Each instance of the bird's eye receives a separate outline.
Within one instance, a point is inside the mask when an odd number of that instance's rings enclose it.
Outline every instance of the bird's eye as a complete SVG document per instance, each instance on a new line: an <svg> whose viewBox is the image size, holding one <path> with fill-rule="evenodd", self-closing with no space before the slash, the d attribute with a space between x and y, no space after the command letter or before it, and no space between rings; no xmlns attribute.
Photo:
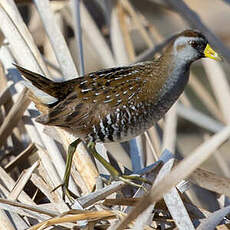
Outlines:
<svg viewBox="0 0 230 230"><path fill-rule="evenodd" d="M189 43L193 48L197 49L199 45L196 41L190 40Z"/></svg>

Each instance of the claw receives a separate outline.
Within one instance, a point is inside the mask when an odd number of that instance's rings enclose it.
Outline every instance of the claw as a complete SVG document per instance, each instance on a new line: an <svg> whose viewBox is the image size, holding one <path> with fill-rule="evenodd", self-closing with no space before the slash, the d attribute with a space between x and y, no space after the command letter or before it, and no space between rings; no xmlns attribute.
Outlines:
<svg viewBox="0 0 230 230"><path fill-rule="evenodd" d="M146 179L139 176L133 175L120 175L120 173L108 162L96 151L95 147L95 143L90 142L88 145L88 147L95 158L101 162L106 169L107 169L111 176L109 180L110 183L112 180L119 181L119 180L125 182L125 183L133 186L138 188L142 188L146 193L147 191L145 187L144 189L144 186L134 182L135 181L143 182L145 183L152 184L151 182Z"/></svg>
<svg viewBox="0 0 230 230"><path fill-rule="evenodd" d="M66 199L66 196L72 204L73 202L74 204L74 200L78 198L77 197L72 191L67 188L69 187L67 187L65 182L63 182L63 183L54 188L51 192L53 192L59 188L61 187L62 189L62 197L65 203Z"/></svg>
<svg viewBox="0 0 230 230"><path fill-rule="evenodd" d="M147 183L149 184L153 184L147 180L146 179L139 176L125 175L121 175L120 177L119 175L119 180L120 180L129 185L134 186L134 187L143 189L146 194L148 192L146 188L145 188L143 184L139 184L134 182L134 180L141 182Z"/></svg>

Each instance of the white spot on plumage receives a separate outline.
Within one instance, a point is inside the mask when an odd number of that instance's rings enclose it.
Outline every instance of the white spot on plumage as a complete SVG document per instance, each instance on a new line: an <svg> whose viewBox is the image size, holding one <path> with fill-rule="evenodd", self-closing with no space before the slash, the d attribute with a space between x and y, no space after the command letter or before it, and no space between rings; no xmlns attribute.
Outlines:
<svg viewBox="0 0 230 230"><path fill-rule="evenodd" d="M121 103L122 101L122 99L118 99L117 102L117 103Z"/></svg>
<svg viewBox="0 0 230 230"><path fill-rule="evenodd" d="M131 108L134 110L136 110L136 106L132 105Z"/></svg>
<svg viewBox="0 0 230 230"><path fill-rule="evenodd" d="M120 111L116 114L117 117L117 121L121 120L120 119Z"/></svg>
<svg viewBox="0 0 230 230"><path fill-rule="evenodd" d="M96 126L94 124L93 126L93 131L96 135L97 133Z"/></svg>
<svg viewBox="0 0 230 230"><path fill-rule="evenodd" d="M131 90L135 87L133 86L132 86L128 89Z"/></svg>
<svg viewBox="0 0 230 230"><path fill-rule="evenodd" d="M129 108L127 108L126 111L128 115L128 123L132 122L131 121L131 114L129 110Z"/></svg>
<svg viewBox="0 0 230 230"><path fill-rule="evenodd" d="M114 98L111 98L107 100L104 100L104 103L108 103L114 100L112 99Z"/></svg>
<svg viewBox="0 0 230 230"><path fill-rule="evenodd" d="M82 93L91 91L92 89L93 88L88 88L86 89L82 89L81 91Z"/></svg>
<svg viewBox="0 0 230 230"><path fill-rule="evenodd" d="M111 125L112 124L111 115L109 113L106 117L108 125Z"/></svg>
<svg viewBox="0 0 230 230"><path fill-rule="evenodd" d="M97 96L103 93L101 92L103 91L98 91L100 92L95 92L95 96Z"/></svg>
<svg viewBox="0 0 230 230"><path fill-rule="evenodd" d="M119 80L123 78L124 76L125 78L125 75L121 75L123 76L115 77L114 80Z"/></svg>
<svg viewBox="0 0 230 230"><path fill-rule="evenodd" d="M129 101L136 93L137 92L135 92L131 94L128 98Z"/></svg>
<svg viewBox="0 0 230 230"><path fill-rule="evenodd" d="M103 120L101 118L100 125L101 131L104 135L105 136L106 136L105 125L104 127Z"/></svg>
<svg viewBox="0 0 230 230"><path fill-rule="evenodd" d="M87 81L89 80L85 80L79 84L82 85L89 82Z"/></svg>

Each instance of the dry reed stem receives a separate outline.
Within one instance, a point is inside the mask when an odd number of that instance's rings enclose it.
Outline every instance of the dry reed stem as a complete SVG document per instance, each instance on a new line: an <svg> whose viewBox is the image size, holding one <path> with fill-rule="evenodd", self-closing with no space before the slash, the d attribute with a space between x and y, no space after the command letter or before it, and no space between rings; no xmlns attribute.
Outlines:
<svg viewBox="0 0 230 230"><path fill-rule="evenodd" d="M179 99L184 106L188 107L192 107L192 105L186 94L186 92L183 92L181 96L180 95L180 99Z"/></svg>
<svg viewBox="0 0 230 230"><path fill-rule="evenodd" d="M182 200L179 193L175 187L168 192L168 193L164 195L164 200L167 206L172 217L175 222L178 229L189 230L193 230L195 229L188 213L186 209L185 205Z"/></svg>
<svg viewBox="0 0 230 230"><path fill-rule="evenodd" d="M215 154L214 153L214 157L217 163L221 169L222 172L224 176L229 178L230 176L230 170L229 165L225 158L223 157L222 152L217 150Z"/></svg>
<svg viewBox="0 0 230 230"><path fill-rule="evenodd" d="M9 86L7 87L3 90L0 92L0 106L4 105L5 104L11 99L10 88L12 86Z"/></svg>
<svg viewBox="0 0 230 230"><path fill-rule="evenodd" d="M218 107L215 103L213 99L205 87L198 81L196 76L193 74L192 73L190 79L189 84L197 94L197 96L201 98L202 103L204 103L209 110L218 120L223 121L223 117Z"/></svg>
<svg viewBox="0 0 230 230"><path fill-rule="evenodd" d="M189 176L189 180L194 183L208 190L213 191L220 194L224 194L229 197L230 193L230 179L225 177L219 176L214 173L198 168Z"/></svg>
<svg viewBox="0 0 230 230"><path fill-rule="evenodd" d="M13 224L10 218L5 212L6 211L0 210L0 224L1 222L0 230L7 230L5 229L10 230L16 230L16 229Z"/></svg>
<svg viewBox="0 0 230 230"><path fill-rule="evenodd" d="M144 133L145 135L146 141L148 144L151 150L151 153L153 158L153 162L157 161L158 159L158 155L156 151L155 147L153 143L155 141L151 141L156 138L152 138L151 140L149 133L150 132L146 132Z"/></svg>
<svg viewBox="0 0 230 230"><path fill-rule="evenodd" d="M215 229L220 230L229 230L230 226L230 224L221 224L215 227L217 228Z"/></svg>
<svg viewBox="0 0 230 230"><path fill-rule="evenodd" d="M98 54L99 58L101 58L105 66L106 67L110 67L115 65L114 58L113 60L112 54L109 48L93 20L84 6L84 4L81 4L81 8L82 26L84 31L92 42L95 47L96 51ZM97 174L93 173L88 173L88 170L84 170L86 171L88 175L91 174L94 179L89 185L88 187L91 191L93 185L95 184L95 179L97 176ZM68 22L68 23L73 24L67 13L67 8L63 9L63 15ZM76 168L77 166L78 170L82 171L81 168L85 167L85 165L80 168L79 167L79 163L83 160L79 159L76 159L76 154L74 157L77 161ZM126 154L123 149L118 146L116 150L120 152L124 157ZM101 145L99 146L98 144L101 153L106 152L105 148ZM85 179L86 183L90 182L92 180ZM89 170L93 169L93 167L89 167ZM89 28L85 31L84 28ZM88 165L91 166L90 162Z"/></svg>
<svg viewBox="0 0 230 230"><path fill-rule="evenodd" d="M193 225L186 209L181 198L179 193L175 187L173 187L170 191L163 196L166 205L176 224L178 228L179 229L190 230L194 229ZM153 186L157 186L157 184L162 178L167 176L171 170L174 163L174 159L171 159L167 162L166 162L160 171L155 181ZM171 152L172 156L174 155Z"/></svg>
<svg viewBox="0 0 230 230"><path fill-rule="evenodd" d="M212 125L211 129L209 128L211 130L214 132L216 132L223 128L223 125L221 124L215 123L217 122L213 120L209 123L207 122L208 118L207 120L208 117L205 117L205 122L208 129L208 123L209 125L210 123ZM33 176L34 181L37 181L39 189L42 190L42 188L44 188L43 192L47 194L48 194L48 186L46 188L46 186L43 182L39 180L39 178L35 176L34 178ZM44 175L46 174L45 171L46 169L42 167L39 167L39 170L43 171L42 177L44 178L49 177ZM168 128L166 123L166 129L164 130L172 130L172 134L173 132L175 135L175 129L169 129L169 126ZM174 148L175 143L172 138L170 141L171 143L172 148ZM213 186L215 187L215 183L214 185L210 182L211 185L204 185L211 188ZM49 186L51 183L52 185L53 178L51 178L49 182L47 182ZM43 161L44 167L46 167L46 163L44 159L46 158L44 157ZM191 119L195 122L197 122L195 116ZM48 151L52 150L51 149L55 151L55 149L50 147L49 149L48 147ZM43 140L46 140L46 136L45 137L44 135ZM93 228L94 224L92 224L91 228ZM198 123L198 125L202 126L203 125ZM166 142L167 138L166 137L164 141ZM61 199L56 197L58 201L59 199ZM67 137L64 141L67 139L69 140ZM91 201L93 200L91 196ZM170 123L171 122L167 123L170 124ZM217 189L216 188L212 188L215 189ZM97 40L96 38L95 41ZM168 134L170 133L169 131ZM29 135L31 134L30 132ZM102 51L101 53L103 53ZM203 98L202 100L204 100ZM174 135L173 137L175 137ZM50 175L52 175L51 173ZM222 189L224 189L223 187ZM169 119L170 121L170 118ZM40 130L41 132L41 129ZM50 159L49 160L50 162ZM56 161L55 162L56 164ZM59 179L60 181L60 178ZM51 201L51 198L50 199ZM145 227L146 229L146 226Z"/></svg>
<svg viewBox="0 0 230 230"><path fill-rule="evenodd" d="M60 30L56 22L48 0L45 0L41 1L35 0L34 2L37 8L44 25L44 27L49 38L54 52L58 62L63 74L66 79L70 79L78 76L78 74L67 46L64 40L64 38L60 31Z"/></svg>
<svg viewBox="0 0 230 230"><path fill-rule="evenodd" d="M228 163L224 157L222 155L220 150L217 150L214 155L215 156L213 156L216 161L217 167L219 167L224 176L228 177L229 174L230 176L230 169L228 165ZM210 135L206 134L205 136L204 134L204 140L206 140L210 138Z"/></svg>
<svg viewBox="0 0 230 230"><path fill-rule="evenodd" d="M169 112L166 115L164 127L163 141L162 146L162 150L166 149L173 153L175 152L176 140L177 134L176 130L177 126L177 112L176 114L177 103L175 103L171 108Z"/></svg>
<svg viewBox="0 0 230 230"><path fill-rule="evenodd" d="M143 197L141 201L137 205L121 223L117 226L117 230L124 229L127 225L129 223L137 217L141 213L151 204L160 200L164 194L168 192L171 188L177 184L182 180L188 176L212 154L225 140L229 138L230 134L230 127L228 126L221 131L213 136L209 140L205 142L199 147L189 156L182 161L168 176L163 178L158 184L158 185L154 187L148 195Z"/></svg>
<svg viewBox="0 0 230 230"><path fill-rule="evenodd" d="M142 22L141 22L139 17L128 0L121 0L120 2L123 7L125 8L132 18L133 22L135 23L137 28L140 32L141 36L142 36L144 41L145 41L149 48L153 47L153 43L149 35L143 25Z"/></svg>
<svg viewBox="0 0 230 230"><path fill-rule="evenodd" d="M142 229L143 229L143 227L148 221L151 217L152 216L152 212L155 206L155 202L151 204L147 207L147 209L142 212L137 218L134 224L134 226L135 230ZM172 167L174 163L174 159L169 159L162 167L156 177L154 181L153 186L154 187L158 184L160 180L170 172ZM137 204L138 206L138 203Z"/></svg>
<svg viewBox="0 0 230 230"><path fill-rule="evenodd" d="M40 15L42 19L47 33L51 41L51 46L52 44L57 59L61 68L65 78L77 76L77 73L70 54L63 37L59 30L59 29L54 21L54 17L49 5L49 1L35 1L36 5L38 9ZM59 154L57 154L58 148L51 143L47 143L48 150L51 155L53 160L56 162L55 165L58 169L58 174L59 172L60 177L63 177L65 169L65 165L62 156ZM74 140L71 136L66 134L63 130L57 129L61 136L64 136L63 141L67 146ZM74 183L70 179L70 187L73 192L77 192L77 189ZM44 134L40 134L45 138L49 137ZM41 131L41 126L38 125L38 126ZM56 151L52 150L56 149Z"/></svg>
<svg viewBox="0 0 230 230"><path fill-rule="evenodd" d="M7 138L12 132L15 127L18 123L28 106L30 102L30 100L26 97L27 89L24 89L20 94L19 96L16 104L14 104L4 121L0 128L0 138L1 142L0 143L0 147L3 145Z"/></svg>
<svg viewBox="0 0 230 230"><path fill-rule="evenodd" d="M93 41L94 45L99 45L95 47L97 48L95 49L99 52L100 56L102 56L101 51L105 51L105 58L108 57L105 61L103 57L104 62L107 66L108 60L113 66L114 62L111 58L111 52L106 49L107 46L101 34L97 28L91 17L86 9L83 4L81 4L81 8L82 22L83 28L91 28L89 36ZM98 174L89 156L86 155L87 154L77 153L79 154L75 154L74 159L76 163L76 166L79 172L81 172L81 175L87 185L88 189L91 191L95 183L95 179L98 175ZM101 152L106 152L105 148L101 144L100 146ZM106 45L105 48L99 48L103 46L101 45ZM67 13L64 14L67 19L69 18L66 14ZM82 164L82 161L87 162L84 164ZM85 159L81 159L84 158L84 154L85 155ZM94 31L94 34L91 32ZM87 32L88 34L88 29ZM87 165L87 170L86 168Z"/></svg>
<svg viewBox="0 0 230 230"><path fill-rule="evenodd" d="M114 182L113 184L106 186L106 187L94 192L92 192L89 194L85 196L78 198L78 200L83 207L85 208L91 205L92 205L98 201L102 200L111 194L120 190L121 190L121 188L125 186L124 182L120 181L118 182Z"/></svg>
<svg viewBox="0 0 230 230"><path fill-rule="evenodd" d="M130 44L132 44L130 38L127 42L127 36L122 36L122 33L127 35L127 28L124 28L124 23L122 20L122 13L125 8L128 12L132 11L131 15L134 16L133 11L130 7L131 7L128 3L128 1L126 5L122 5L124 1L117 1L114 5L111 15L111 40L114 53L118 65L122 65L129 64L130 61L128 56L129 52ZM132 151L131 158L132 158L133 168L140 167L141 163L137 163L136 159L144 159L143 152L144 146L143 148L143 143L139 137L137 137L135 141L130 143L131 148L136 150ZM126 156L126 155L123 150L119 155L123 157L122 158ZM113 154L114 158L118 161L117 155ZM134 23L138 23L137 22L135 17L133 19ZM142 31L139 32L143 32L140 27L137 28ZM127 7L129 7L130 8L128 10Z"/></svg>
<svg viewBox="0 0 230 230"><path fill-rule="evenodd" d="M230 206L226 206L228 207L225 207L214 212L215 213L210 214L210 216L198 226L197 230L204 230L209 229L207 230L212 230L216 229L216 226L222 221L224 217L230 213ZM224 229L223 227L222 229Z"/></svg>
<svg viewBox="0 0 230 230"><path fill-rule="evenodd" d="M4 170L5 168L6 172L10 172L13 168L19 164L20 164L20 162L24 161L31 155L35 152L37 151L37 150L36 146L32 143L30 144L29 145L29 146L18 155L11 161L5 166L4 165Z"/></svg>
<svg viewBox="0 0 230 230"><path fill-rule="evenodd" d="M120 1L120 3L118 7L118 13L121 30L122 33L124 38L124 41L129 58L129 61L134 62L135 58L135 51L129 32L127 22L127 15L126 15L123 7L122 4L123 1Z"/></svg>
<svg viewBox="0 0 230 230"><path fill-rule="evenodd" d="M159 159L161 148L161 140L158 134L156 127L152 127L147 131L149 135L152 142L152 144L155 150L155 155L154 153L153 151L154 157L156 160Z"/></svg>
<svg viewBox="0 0 230 230"><path fill-rule="evenodd" d="M0 167L0 180L4 182L4 186L1 187L8 189L6 190L7 194L5 193L4 195L7 197L9 194L8 190L9 191L10 191L14 188L15 184L15 181L5 172L3 168ZM19 196L18 199L19 201L24 203L29 204L35 205L34 201L23 191L22 191Z"/></svg>
<svg viewBox="0 0 230 230"><path fill-rule="evenodd" d="M38 230L44 229L50 226L57 224L68 222L73 222L82 220L86 220L93 221L108 218L115 218L115 213L111 211L107 211L103 210L105 211L87 211L77 214L69 215L65 215L60 217L56 217L40 223L28 229L31 230L35 230L40 229Z"/></svg>
<svg viewBox="0 0 230 230"><path fill-rule="evenodd" d="M132 198L121 198L109 199L109 198L104 200L103 203L103 205L108 206L120 205L125 206L134 206L140 199L141 198L136 198L130 197Z"/></svg>
<svg viewBox="0 0 230 230"><path fill-rule="evenodd" d="M107 67L111 67L116 65L114 58L111 51L105 41L92 18L89 14L84 5L85 4L81 4L82 27L87 29L85 32L94 45L96 50L98 53L99 58L101 58L106 68ZM116 59L116 63L117 62L119 58L119 63L123 65L124 64L130 63L129 62L126 52L124 52L125 47L123 41L124 43L123 38L120 30L119 23L116 13L115 12L115 16L110 16L115 20L111 19L111 30L112 44ZM122 155L122 158L126 159L126 152L117 144L116 152L119 152L119 158L117 158L118 154L113 154L114 150L110 152L114 155L112 156L119 162ZM99 153L104 153L107 151L106 150L103 145L99 144L97 144L98 148L100 149ZM113 20L115 24L115 28L113 25ZM113 146L113 149L115 149L115 146ZM110 146L109 148L108 146L109 150L111 150ZM107 158L106 154L105 156L104 154L105 158ZM123 48L121 49L120 44Z"/></svg>
<svg viewBox="0 0 230 230"><path fill-rule="evenodd" d="M22 202L20 203L15 201L11 201L7 199L4 199L0 198L0 206L6 205L8 207L7 210L12 210L20 213L21 212L23 211L24 212L23 216L28 210L28 214L25 216L30 216L32 212L36 213L40 215L42 216L37 219L41 220L45 218L46 219L49 217L54 217L61 214L59 212L46 209L33 204L33 205L26 204Z"/></svg>
<svg viewBox="0 0 230 230"><path fill-rule="evenodd" d="M126 48L123 36L122 37L122 33L119 22L119 7L121 7L118 3L113 7L111 15L111 38L112 46L116 62L117 65L124 65L129 63L129 60L127 55Z"/></svg>
<svg viewBox="0 0 230 230"><path fill-rule="evenodd" d="M214 133L219 132L224 126L224 125L216 120L215 120L207 115L206 115L195 109L190 107L191 108L186 107L179 103L177 105L177 114L183 118L197 125Z"/></svg>
<svg viewBox="0 0 230 230"><path fill-rule="evenodd" d="M98 57L102 59L104 67L108 67L115 66L116 64L112 53L104 38L101 33L98 29L94 21L89 13L85 7L84 4L81 4L81 8L82 26L83 28L87 28L85 31L90 39L93 43L98 54Z"/></svg>
<svg viewBox="0 0 230 230"><path fill-rule="evenodd" d="M46 1L35 1L36 6L37 8L44 25L44 27L49 38L55 54L65 79L69 79L75 76L76 78L78 75L76 69L71 57L70 53L64 40L64 38L60 31L60 30L55 21L54 18L53 12L51 10L49 1L44 0ZM63 177L65 169L65 165L61 156L59 157L58 158L56 154L52 154L52 159L56 159L55 162L59 162L59 168L60 174L59 172L60 177ZM64 143L67 147L72 141L72 138L63 131L61 129L57 129L61 136ZM71 179L70 181L70 186L73 191L73 192L77 192L77 189ZM51 148L50 151L52 151Z"/></svg>
<svg viewBox="0 0 230 230"><path fill-rule="evenodd" d="M208 78L211 84L212 88L217 100L224 117L225 122L230 125L230 115L229 117L230 111L230 88L224 72L220 64L216 62L212 61L208 62L205 60L202 61ZM218 76L218 82L216 79Z"/></svg>
<svg viewBox="0 0 230 230"><path fill-rule="evenodd" d="M17 59L19 63L27 62L28 66L33 66L33 69L38 72L41 72L40 65L43 71L47 72L39 53L36 47L33 42L32 38L22 20L13 1L9 1L1 0L0 17L3 20L8 23L3 23L3 26L1 28L4 34L8 39L11 45L10 47L14 55ZM39 134L35 133L38 131L31 128L27 129L31 132L31 138L36 138L36 141L42 145L44 144L50 151L52 153L56 156L60 155L60 154L53 141L48 136L44 137L40 127L35 123L36 128L38 128ZM8 55L9 60L13 58L9 54L5 52L6 54L5 59ZM14 34L14 36L11 35ZM7 64L9 66L11 65ZM40 133L40 138L39 136Z"/></svg>
<svg viewBox="0 0 230 230"><path fill-rule="evenodd" d="M104 38L98 28L96 24L86 8L83 3L80 5L81 9L81 19L83 32L86 34L90 41L92 41L92 45L94 48L93 52L95 52L98 54L98 58L100 58L103 64L103 66L108 67L115 66L115 61L112 53ZM63 17L68 23L70 25L73 27L73 24L71 16L71 11L68 6L66 6L60 10Z"/></svg>
<svg viewBox="0 0 230 230"><path fill-rule="evenodd" d="M79 71L81 76L83 76L85 73L84 57L83 48L82 30L81 25L81 14L80 5L81 1L79 0L71 0L70 3L72 12L73 20L73 28L75 35L75 42L77 49L77 54L79 61Z"/></svg>
<svg viewBox="0 0 230 230"><path fill-rule="evenodd" d="M41 69L43 73L47 74L47 70L43 62L40 54L33 41L33 39L31 35L25 25L21 17L15 4L12 0L1 0L0 3L0 12L1 20L5 22L1 24L1 29L4 35L8 40L11 45L12 51L15 56L16 56L19 63L23 63L27 60L27 66L34 66L38 67L34 70L41 73ZM30 59L24 59L24 55L20 55L18 51L23 51L27 55L31 57ZM11 35L14 34L14 36ZM21 44L24 43L23 45Z"/></svg>
<svg viewBox="0 0 230 230"><path fill-rule="evenodd" d="M89 154L85 154L86 150L86 148L82 145L84 144L79 144L78 148L77 149L77 154L75 154L73 158L74 160L75 166L80 175L87 187L88 191L92 191L95 185L96 181L96 179L99 175L97 168L95 166L94 162L93 162L91 157Z"/></svg>
<svg viewBox="0 0 230 230"><path fill-rule="evenodd" d="M55 166L53 163L53 162L50 157L48 152L44 149L39 146L37 146L38 148L38 154L41 161L42 169L43 167L44 172L42 175L48 185L50 185L50 187L54 188L60 184L61 182L61 180L57 173ZM58 196L58 194L61 195L57 189L55 192L54 190L54 194L59 197L59 200L61 200L60 196Z"/></svg>
<svg viewBox="0 0 230 230"><path fill-rule="evenodd" d="M43 193L48 200L50 200L51 204L53 201L54 203L58 203L60 199L54 192L51 192L53 188L48 185L41 177L34 173L32 174L30 179L33 184Z"/></svg>
<svg viewBox="0 0 230 230"><path fill-rule="evenodd" d="M8 197L9 200L16 200L22 191L24 187L30 178L34 170L38 167L39 163L37 160L31 167L23 172L22 173L14 186L14 187L11 191Z"/></svg>

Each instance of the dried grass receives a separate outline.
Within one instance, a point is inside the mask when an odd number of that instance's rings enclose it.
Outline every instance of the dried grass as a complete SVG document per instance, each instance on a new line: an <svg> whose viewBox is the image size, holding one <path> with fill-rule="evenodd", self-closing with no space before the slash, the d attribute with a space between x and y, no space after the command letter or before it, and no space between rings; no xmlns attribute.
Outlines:
<svg viewBox="0 0 230 230"><path fill-rule="evenodd" d="M198 109L193 96L186 92L167 114L165 120L149 130L143 136L123 145L118 144L97 146L98 151L123 171L137 170L129 173L144 175L152 182L153 186L143 185L148 192L144 193L142 188L134 189L120 181L104 186L100 174L108 173L99 163L94 161L83 145L79 145L75 154L71 174L70 188L78 197L71 206L64 202L60 189L53 192L51 190L61 183L65 168L65 153L69 144L74 140L73 136L60 129L52 127L47 129L33 120L36 115L35 108L26 97L27 91L20 83L21 78L12 63L17 63L36 72L42 73L49 77L53 73L66 79L79 76L70 52L70 36L67 32L70 28L76 35L74 44L78 49L77 55L83 73L92 52L95 54L105 68L141 61L160 52L167 40L156 21L156 25L149 22L149 17L144 10L139 12L134 3L127 0L109 2L96 1L77 4L76 2L39 0L25 1L27 7L33 14L28 24L32 30L39 28L40 33L33 33L33 37L24 23L16 5L23 1L0 0L0 18L1 24L0 45L0 155L1 159L0 176L0 221L1 229L43 229L56 225L63 228L83 227L89 229L155 229L160 226L164 229L229 229L229 221L225 216L229 214L230 209L214 196L210 200L204 199L205 206L197 205L195 201L187 198L187 192L193 189L191 183L202 187L202 195L209 190L221 195L222 200L229 201L229 164L222 155L228 152L226 148L230 134L229 119L230 98L229 83L227 77L228 66L206 60L197 65L201 73L204 68L210 87L203 86L198 76L191 76L190 84L196 96L204 107L202 111ZM176 25L177 21L175 15L165 11L165 8L175 11L184 21L203 32L229 62L230 52L224 45L183 1L158 1L142 1L150 7L157 5L162 11L155 10L162 17L171 17L171 25ZM185 148L179 149L181 130L181 116L184 121L184 126L191 128L200 139L200 145L196 145L185 159L177 159L178 152L182 157ZM205 170L202 165L213 153L216 157L217 164L225 176L219 175L217 171ZM208 203L219 203L220 207L215 212L207 209ZM95 12L91 16L90 4L95 4ZM106 18L102 27L95 14L101 19ZM88 44L92 47L91 53L85 52ZM192 143L192 130L187 133ZM43 57L37 47L44 49ZM139 34L138 42L133 34ZM208 134L209 138L202 138Z"/></svg>

